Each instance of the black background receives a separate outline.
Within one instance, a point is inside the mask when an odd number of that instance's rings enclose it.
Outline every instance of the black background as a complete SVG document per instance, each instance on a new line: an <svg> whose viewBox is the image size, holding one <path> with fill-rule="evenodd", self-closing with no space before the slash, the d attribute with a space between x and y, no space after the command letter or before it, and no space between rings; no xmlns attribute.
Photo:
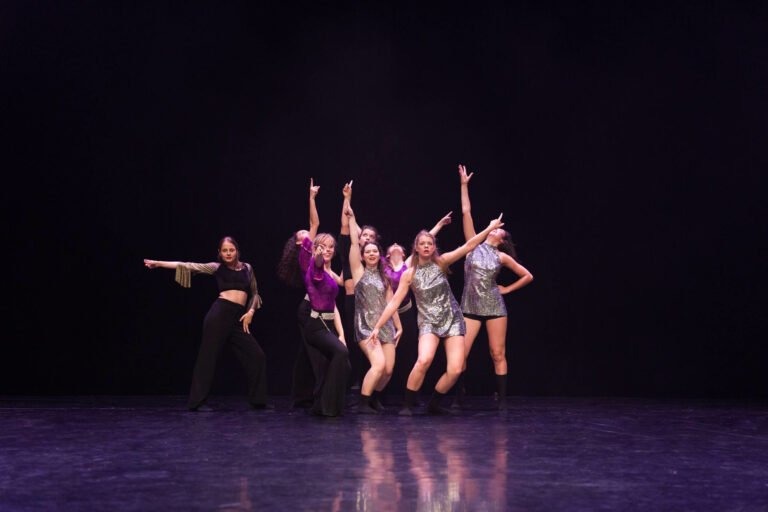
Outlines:
<svg viewBox="0 0 768 512"><path fill-rule="evenodd" d="M766 396L765 289L766 233L765 178L768 125L768 10L762 2L441 2L80 2L12 1L0 5L0 56L2 60L3 202L6 249L3 353L0 380L1 394L186 394L199 340L202 318L216 294L213 279L195 278L189 291L173 283L173 271L144 269L142 258L190 261L215 261L218 239L227 234L239 240L243 260L254 264L265 302L252 327L268 356L270 394L287 394L297 341L294 311L300 297L277 281L274 270L286 238L307 224L307 192L310 176L319 184L321 231L338 232L343 183L354 178L354 204L359 220L378 226L386 243L410 244L415 233L452 210L456 221L439 235L443 251L462 244L457 163L475 172L471 187L475 225L482 227L501 212L534 283L508 297L510 393L521 395L679 396L753 398ZM479 392L492 390L492 368L483 336L471 354L469 374ZM243 392L242 374L227 351L218 370L215 393ZM462 263L453 265L452 285L461 293Z"/></svg>

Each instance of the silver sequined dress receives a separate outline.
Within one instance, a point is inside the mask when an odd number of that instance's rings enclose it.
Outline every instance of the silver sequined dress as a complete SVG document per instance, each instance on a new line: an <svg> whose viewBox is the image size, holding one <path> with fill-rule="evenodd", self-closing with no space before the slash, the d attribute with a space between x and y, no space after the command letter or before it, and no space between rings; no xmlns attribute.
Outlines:
<svg viewBox="0 0 768 512"><path fill-rule="evenodd" d="M440 337L464 335L466 330L463 314L451 290L447 277L441 268L434 261L423 265L416 266L411 285L417 307L417 320L420 336L425 334L432 333Z"/></svg>
<svg viewBox="0 0 768 512"><path fill-rule="evenodd" d="M370 337L373 328L387 304L386 293L386 287L378 271L374 269L365 268L363 275L356 285L354 294L355 298L355 315L354 322L356 340L359 342ZM393 343L395 332L394 321L390 318L379 330L378 338L381 343Z"/></svg>
<svg viewBox="0 0 768 512"><path fill-rule="evenodd" d="M498 253L498 249L484 242L471 251L465 258L464 271L464 286L462 294L461 306L463 313L484 316L507 316L507 311L503 298L498 288L496 280L501 268L500 259Z"/></svg>

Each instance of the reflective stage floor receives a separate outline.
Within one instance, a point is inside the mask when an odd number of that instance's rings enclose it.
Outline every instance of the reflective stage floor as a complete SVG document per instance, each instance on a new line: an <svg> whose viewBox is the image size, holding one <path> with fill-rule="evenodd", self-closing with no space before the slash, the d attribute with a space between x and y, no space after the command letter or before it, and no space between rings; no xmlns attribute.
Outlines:
<svg viewBox="0 0 768 512"><path fill-rule="evenodd" d="M768 405L757 403L588 398L510 398L507 413L497 412L489 398L470 397L464 410L449 416L398 416L396 404L379 416L348 414L338 418L317 418L291 407L287 398L274 397L275 410L251 411L242 397L212 397L213 412L186 412L185 397L109 397L0 397L0 511L38 511L560 511L768 511Z"/></svg>

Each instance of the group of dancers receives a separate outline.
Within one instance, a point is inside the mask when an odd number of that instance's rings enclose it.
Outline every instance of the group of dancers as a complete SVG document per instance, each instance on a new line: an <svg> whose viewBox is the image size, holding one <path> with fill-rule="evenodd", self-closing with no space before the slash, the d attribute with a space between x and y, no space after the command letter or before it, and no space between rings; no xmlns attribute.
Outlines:
<svg viewBox="0 0 768 512"><path fill-rule="evenodd" d="M400 415L412 415L419 402L418 395L442 339L447 363L425 407L427 414L448 414L452 411L442 403L446 394L458 383L458 397L464 393L463 376L470 351L481 328L485 323L496 380L498 409L506 410L507 378L506 342L507 312L503 296L531 283L533 275L517 261L509 233L503 229L502 215L490 221L486 228L476 233L471 213L469 186L472 176L463 165L458 165L465 244L443 254L437 250L436 235L451 219L450 213L439 220L431 230L417 233L409 257L398 243L390 245L384 254L376 228L358 223L352 205L352 181L344 185L339 242L330 233L318 233L320 223L316 202L320 187L310 178L309 197L309 228L296 231L286 243L278 267L278 277L289 286L302 288L306 293L296 312L301 341L292 374L292 399L295 407L306 407L312 415L333 417L344 414L351 370L349 342L357 345L369 364L360 384L360 397L354 409L359 414L381 414L384 409L380 396L392 377L398 344L411 333L418 333L417 357L408 376ZM177 283L189 288L193 274L207 274L215 276L220 294L204 318L202 340L193 373L187 408L191 411L212 410L206 403L212 384L218 356L224 345L230 344L247 373L249 404L256 409L268 409L265 354L249 329L255 310L262 306L252 265L240 261L238 243L229 236L219 242L218 262L198 263L144 259L145 267L175 269ZM464 288L460 304L454 296L448 280L449 266L464 257ZM511 270L518 278L505 286L496 282L502 267ZM340 275L330 268L338 246L342 267ZM337 294L344 288L344 315L337 308Z"/></svg>

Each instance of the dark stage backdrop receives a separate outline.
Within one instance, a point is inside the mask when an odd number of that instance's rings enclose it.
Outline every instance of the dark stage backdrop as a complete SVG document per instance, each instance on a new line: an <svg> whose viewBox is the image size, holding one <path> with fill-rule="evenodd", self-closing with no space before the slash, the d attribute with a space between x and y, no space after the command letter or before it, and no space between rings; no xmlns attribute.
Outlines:
<svg viewBox="0 0 768 512"><path fill-rule="evenodd" d="M220 237L231 234L240 242L243 259L254 265L265 302L252 327L267 354L271 394L287 394L297 339L295 308L300 296L277 281L274 271L285 239L307 224L307 192L310 176L318 183L321 230L338 233L343 183L354 178L353 204L361 221L378 226L386 243L410 244L416 232L452 210L456 221L439 234L440 249L448 250L462 243L457 165L462 162L475 172L470 189L478 228L502 211L523 263L535 274L534 284L508 297L510 384L512 394L765 398L768 382L765 307L767 118L768 8L764 2L438 2L191 2L11 1L0 4L0 52L4 235L6 250L0 394L186 394L205 312L216 295L212 278L196 277L190 290L174 284L172 271L144 269L142 258L212 262ZM491 393L494 383L484 335L470 355L469 377L474 392ZM225 351L214 393L242 393L242 375L233 357ZM456 263L451 278L457 296L462 286L462 263Z"/></svg>

